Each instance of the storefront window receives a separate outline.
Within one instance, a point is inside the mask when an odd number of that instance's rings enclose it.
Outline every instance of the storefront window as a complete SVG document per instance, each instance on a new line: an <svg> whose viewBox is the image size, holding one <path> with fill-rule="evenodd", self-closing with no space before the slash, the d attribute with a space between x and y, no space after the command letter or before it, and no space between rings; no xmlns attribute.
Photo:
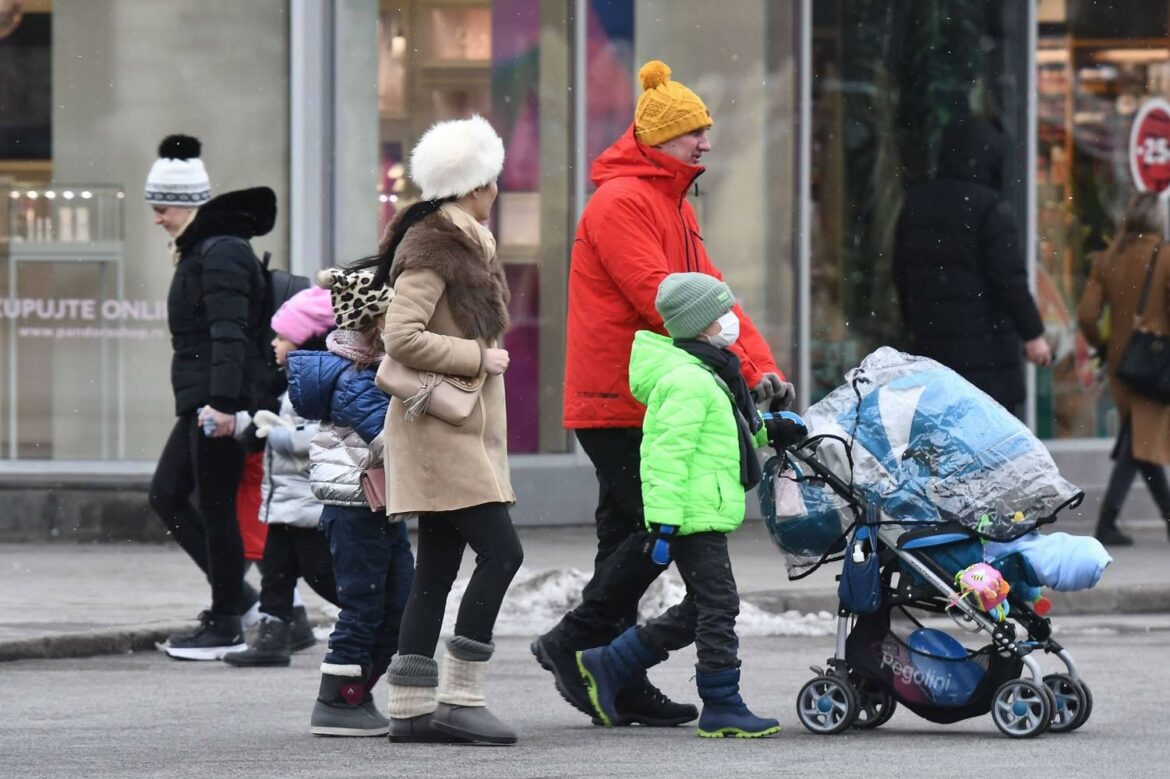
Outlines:
<svg viewBox="0 0 1170 779"><path fill-rule="evenodd" d="M1075 310L1092 262L1103 251L1118 228L1128 197L1135 191L1127 151L1131 125L1144 99L1170 93L1170 32L1167 3L1148 0L1044 0L1038 3L1039 47L1036 56L1037 77L1038 155L1036 168L1038 260L1037 289L1050 331L1057 333L1057 361L1051 374L1038 371L1037 392L1038 433L1052 438L1113 436L1119 423L1113 401L1083 338L1075 330Z"/></svg>
<svg viewBox="0 0 1170 779"><path fill-rule="evenodd" d="M1002 127L1010 139L1003 193L1019 216L1021 242L1025 225L1027 9L1024 4L1005 0L954 0L946 3L914 0L840 0L813 3L812 79L811 352L814 402L841 383L844 373L878 345L907 346L893 281L892 266L895 229L907 188L935 177L941 132L956 117L984 117Z"/></svg>
<svg viewBox="0 0 1170 779"><path fill-rule="evenodd" d="M277 191L280 215L275 230L253 243L258 253L269 249L281 266L287 257L289 18L286 0L181 4L134 0L94 0L82 3L23 0L20 16L4 16L0 32L0 459L150 460L156 458L174 421L165 301L173 269L169 240L143 199L143 183L164 135L180 132L200 138L214 194L264 184Z"/></svg>
<svg viewBox="0 0 1170 779"><path fill-rule="evenodd" d="M780 368L793 375L796 337L794 304L796 159L795 108L796 4L746 0L726 5L702 0L592 0L588 5L586 63L587 99L586 138L587 166L631 125L638 95L637 72L642 62L660 58L672 68L673 76L700 95L715 120L709 135L713 149L702 159L706 170L689 196L698 216L705 248L747 313L770 344Z"/></svg>
<svg viewBox="0 0 1170 779"><path fill-rule="evenodd" d="M506 159L491 225L499 240L499 252L512 291L511 326L504 343L512 358L506 378L509 425L509 450L513 453L564 451L568 443L560 421L560 388L563 374L564 296L544 293L563 288L567 274L571 176L566 175L563 161L541 159L547 152L568 157L571 151L570 76L568 65L569 20L563 10L535 0L382 0L379 24L379 99L381 175L378 192L380 228L418 198L405 169L411 147L432 123L479 113L489 118L505 142ZM542 177L542 163L559 164L559 177ZM542 29L551 36L542 42Z"/></svg>

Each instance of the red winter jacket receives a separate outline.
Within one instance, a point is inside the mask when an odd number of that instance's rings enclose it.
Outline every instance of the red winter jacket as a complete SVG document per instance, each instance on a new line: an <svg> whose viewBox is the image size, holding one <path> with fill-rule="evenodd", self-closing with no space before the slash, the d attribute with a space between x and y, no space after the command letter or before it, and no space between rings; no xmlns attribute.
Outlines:
<svg viewBox="0 0 1170 779"><path fill-rule="evenodd" d="M658 288L665 276L677 272L703 272L722 279L706 253L694 212L685 193L704 168L684 163L635 141L633 126L594 162L590 175L598 188L584 210L575 236L569 277L564 422L565 428L641 427L645 408L632 397L629 386L629 359L635 331L646 329L665 335L662 319L654 306ZM740 336L732 348L741 361L742 372L750 388L756 386L765 372L780 373L768 345L738 305L733 308L741 323Z"/></svg>

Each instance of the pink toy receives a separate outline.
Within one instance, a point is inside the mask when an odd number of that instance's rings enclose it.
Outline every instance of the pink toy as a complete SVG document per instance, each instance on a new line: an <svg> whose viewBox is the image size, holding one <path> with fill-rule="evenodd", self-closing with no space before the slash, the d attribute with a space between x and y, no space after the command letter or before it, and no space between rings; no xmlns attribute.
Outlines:
<svg viewBox="0 0 1170 779"><path fill-rule="evenodd" d="M1002 621L1007 614L1008 605L1005 600L1011 589L999 571L990 565L981 562L972 565L958 572L954 577L960 591L951 598L950 605L955 606L959 600L966 599L979 609L987 613L998 621Z"/></svg>

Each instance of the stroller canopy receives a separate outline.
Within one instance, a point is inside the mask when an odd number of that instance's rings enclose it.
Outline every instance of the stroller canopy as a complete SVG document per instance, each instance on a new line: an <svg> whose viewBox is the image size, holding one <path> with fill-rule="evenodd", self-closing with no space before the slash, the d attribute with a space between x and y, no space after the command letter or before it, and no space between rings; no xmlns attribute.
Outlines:
<svg viewBox="0 0 1170 779"><path fill-rule="evenodd" d="M804 417L812 435L833 435L851 443L852 475L843 443L823 440L815 456L861 493L876 500L888 516L905 523L955 521L992 540L1011 540L1028 532L1077 499L1081 491L1061 477L1048 451L1034 435L1002 406L953 371L932 360L881 347L846 374L847 383L810 408Z"/></svg>

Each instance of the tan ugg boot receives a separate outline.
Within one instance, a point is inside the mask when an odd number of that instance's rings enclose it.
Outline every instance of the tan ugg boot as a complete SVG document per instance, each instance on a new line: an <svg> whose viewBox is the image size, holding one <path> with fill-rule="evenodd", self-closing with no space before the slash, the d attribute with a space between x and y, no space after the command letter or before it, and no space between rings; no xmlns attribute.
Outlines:
<svg viewBox="0 0 1170 779"><path fill-rule="evenodd" d="M437 699L438 704L433 716L432 726L435 730L479 744L492 745L511 745L517 741L516 734L499 720L486 708L484 694L484 677L494 646L456 635L449 640L443 657Z"/></svg>
<svg viewBox="0 0 1170 779"><path fill-rule="evenodd" d="M432 718L437 706L437 688L438 680L437 665L432 658L420 655L396 655L391 663L387 674L389 689L390 741L397 743L451 743L465 740L435 730L432 726Z"/></svg>

